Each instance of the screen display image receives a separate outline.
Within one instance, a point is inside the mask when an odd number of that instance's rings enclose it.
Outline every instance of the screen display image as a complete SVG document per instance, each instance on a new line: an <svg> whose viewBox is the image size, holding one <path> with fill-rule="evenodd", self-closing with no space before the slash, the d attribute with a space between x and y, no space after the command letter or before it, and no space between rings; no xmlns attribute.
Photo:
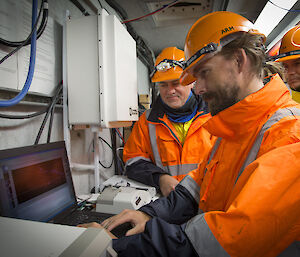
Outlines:
<svg viewBox="0 0 300 257"><path fill-rule="evenodd" d="M12 171L13 180L14 182L17 199L19 204L31 199L65 183L66 181L63 164L61 158L56 158L58 159L48 161L25 167L18 169Z"/></svg>

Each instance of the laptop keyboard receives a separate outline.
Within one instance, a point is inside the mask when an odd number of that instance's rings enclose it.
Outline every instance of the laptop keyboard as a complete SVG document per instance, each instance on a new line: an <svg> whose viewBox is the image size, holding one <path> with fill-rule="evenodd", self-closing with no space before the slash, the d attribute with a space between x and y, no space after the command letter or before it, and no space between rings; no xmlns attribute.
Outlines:
<svg viewBox="0 0 300 257"><path fill-rule="evenodd" d="M67 225L76 226L80 224L94 222L100 223L106 219L110 217L109 215L105 216L101 214L92 212L81 211L77 210L79 211L75 211L70 215L69 215L62 220L61 223Z"/></svg>
<svg viewBox="0 0 300 257"><path fill-rule="evenodd" d="M63 225L67 225L76 226L80 224L95 222L99 223L99 224L106 219L112 216L112 215L97 212L76 210L70 215L69 215L62 220L58 221L60 222L55 222ZM115 236L119 238L125 236L126 232L133 227L131 225L130 223L124 223L115 228L111 231Z"/></svg>

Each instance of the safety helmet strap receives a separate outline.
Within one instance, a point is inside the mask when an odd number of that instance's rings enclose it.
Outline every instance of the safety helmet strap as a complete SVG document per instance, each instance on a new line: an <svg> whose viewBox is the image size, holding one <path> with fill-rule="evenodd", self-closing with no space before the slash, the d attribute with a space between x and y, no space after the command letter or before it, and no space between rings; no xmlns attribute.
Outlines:
<svg viewBox="0 0 300 257"><path fill-rule="evenodd" d="M285 57L294 55L298 55L300 54L300 50L295 50L288 52L284 53L274 56L273 56L269 58L268 57L268 61L272 61Z"/></svg>
<svg viewBox="0 0 300 257"><path fill-rule="evenodd" d="M152 72L151 71L150 77L152 77L156 71L160 71L161 72L166 71L176 66L178 66L183 69L184 69L185 65L185 61L184 60L180 61L169 59L164 59L157 65L156 65Z"/></svg>

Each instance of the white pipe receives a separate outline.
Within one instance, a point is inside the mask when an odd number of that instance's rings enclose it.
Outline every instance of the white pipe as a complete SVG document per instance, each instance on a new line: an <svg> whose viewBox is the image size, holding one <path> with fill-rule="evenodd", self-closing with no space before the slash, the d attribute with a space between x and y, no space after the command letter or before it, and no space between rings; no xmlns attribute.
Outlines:
<svg viewBox="0 0 300 257"><path fill-rule="evenodd" d="M94 171L95 169L95 165L85 164L76 163L72 162L71 164L70 162L70 166L73 170L82 171ZM111 177L109 177L103 173L101 175L104 179L105 180L109 179Z"/></svg>
<svg viewBox="0 0 300 257"><path fill-rule="evenodd" d="M95 193L98 193L100 188L100 166L99 159L100 161L99 146L99 138L98 140L99 135L98 128L96 128L96 131L93 131L94 137L94 164L95 172L94 170L95 188Z"/></svg>
<svg viewBox="0 0 300 257"><path fill-rule="evenodd" d="M70 134L68 118L68 109L67 100L68 96L67 91L67 66L66 47L66 22L69 16L69 11L67 10L66 12L65 19L63 27L63 121L64 139L69 160L71 161L71 145Z"/></svg>
<svg viewBox="0 0 300 257"><path fill-rule="evenodd" d="M72 162L71 164L70 162L70 167L77 170L94 170L95 168L95 166L94 165L84 164L76 163Z"/></svg>

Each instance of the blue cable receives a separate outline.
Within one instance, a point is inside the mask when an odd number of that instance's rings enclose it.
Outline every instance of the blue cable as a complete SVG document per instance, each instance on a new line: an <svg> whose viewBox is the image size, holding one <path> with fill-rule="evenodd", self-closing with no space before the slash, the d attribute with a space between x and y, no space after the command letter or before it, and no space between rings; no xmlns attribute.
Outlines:
<svg viewBox="0 0 300 257"><path fill-rule="evenodd" d="M14 105L18 103L24 98L28 91L30 87L33 77L35 65L36 53L36 36L37 38L36 28L35 28L31 38L31 44L30 63L29 68L27 76L26 81L22 90L19 94L12 99L4 101L0 101L0 107L6 107ZM32 27L33 29L37 18L37 11L38 7L37 4L38 0L33 0L32 9Z"/></svg>

